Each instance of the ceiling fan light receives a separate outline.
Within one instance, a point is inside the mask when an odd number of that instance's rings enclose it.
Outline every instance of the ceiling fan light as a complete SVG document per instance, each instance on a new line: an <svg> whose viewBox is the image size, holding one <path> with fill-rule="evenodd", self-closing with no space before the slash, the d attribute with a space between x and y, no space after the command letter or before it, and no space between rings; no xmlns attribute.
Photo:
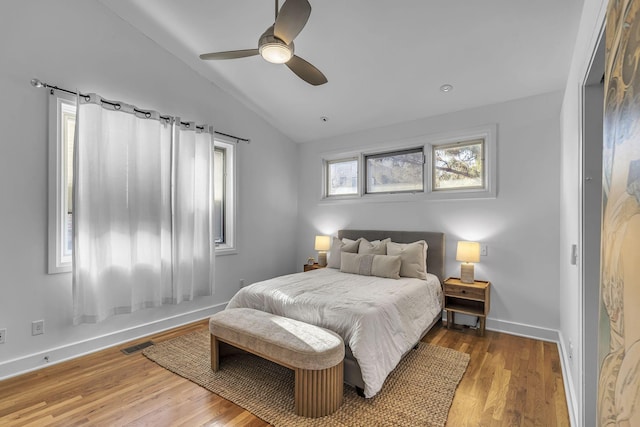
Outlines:
<svg viewBox="0 0 640 427"><path fill-rule="evenodd" d="M267 61L272 63L279 64L285 63L289 61L293 55L292 50L286 45L282 43L275 42L271 43L266 43L260 46L259 51L262 57Z"/></svg>

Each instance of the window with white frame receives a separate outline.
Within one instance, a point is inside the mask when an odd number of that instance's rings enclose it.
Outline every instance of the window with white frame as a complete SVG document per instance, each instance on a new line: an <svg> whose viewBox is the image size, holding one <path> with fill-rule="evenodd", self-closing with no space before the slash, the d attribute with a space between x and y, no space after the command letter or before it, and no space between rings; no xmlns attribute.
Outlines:
<svg viewBox="0 0 640 427"><path fill-rule="evenodd" d="M220 138L216 136L214 140L214 223L214 242L217 254L235 253L235 202L236 198L235 175L235 151L236 147L234 143Z"/></svg>
<svg viewBox="0 0 640 427"><path fill-rule="evenodd" d="M364 156L365 173L366 177L366 194L385 193L420 192L424 191L424 170L425 158L422 146L417 148L367 155Z"/></svg>
<svg viewBox="0 0 640 427"><path fill-rule="evenodd" d="M75 96L53 90L49 100L49 118L48 122L49 132L49 214L48 251L48 272L51 274L71 271L72 252L72 233L73 211L72 205L73 161L73 150L76 115L76 105Z"/></svg>
<svg viewBox="0 0 640 427"><path fill-rule="evenodd" d="M433 139L427 144L428 162L430 170L427 184L427 197L433 199L495 198L497 194L497 150L496 141L497 125L487 125L481 127L449 133Z"/></svg>
<svg viewBox="0 0 640 427"><path fill-rule="evenodd" d="M325 196L337 196L358 195L358 158L347 158L349 159L329 160L325 162L326 188Z"/></svg>
<svg viewBox="0 0 640 427"><path fill-rule="evenodd" d="M433 191L468 189L484 189L485 185L485 164L484 153L485 139L476 139L469 141L463 141L452 143L432 146L433 152L433 163L432 167L433 175Z"/></svg>
<svg viewBox="0 0 640 427"><path fill-rule="evenodd" d="M324 185L323 199L328 200L416 200L420 198L433 199L456 199L495 198L497 194L497 125L491 124L480 127L420 137L389 144L388 150L382 146L370 151L331 153L328 159L323 160Z"/></svg>

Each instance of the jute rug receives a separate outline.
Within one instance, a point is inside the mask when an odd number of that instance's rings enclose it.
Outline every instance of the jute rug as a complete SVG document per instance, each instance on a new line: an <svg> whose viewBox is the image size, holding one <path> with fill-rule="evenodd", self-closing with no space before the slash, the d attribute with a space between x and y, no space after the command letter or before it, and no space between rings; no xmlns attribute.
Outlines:
<svg viewBox="0 0 640 427"><path fill-rule="evenodd" d="M229 355L221 359L221 369L215 373L210 368L209 334L206 329L158 343L144 350L143 354L165 368L196 383L244 408L274 426L444 426L446 422L455 391L468 365L469 356L461 352L424 343L408 354L388 377L380 393L370 400L358 396L352 387L345 386L344 403L338 411L329 416L313 419L296 416L294 412L294 378L293 371L252 355Z"/></svg>

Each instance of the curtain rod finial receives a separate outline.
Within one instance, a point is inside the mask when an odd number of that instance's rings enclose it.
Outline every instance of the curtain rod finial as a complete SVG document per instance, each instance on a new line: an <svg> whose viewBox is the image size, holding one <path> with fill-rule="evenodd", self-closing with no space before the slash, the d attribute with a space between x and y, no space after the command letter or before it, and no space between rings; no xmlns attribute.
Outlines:
<svg viewBox="0 0 640 427"><path fill-rule="evenodd" d="M30 81L31 85L37 88L45 87L47 85L43 83L43 82L36 78L35 78Z"/></svg>

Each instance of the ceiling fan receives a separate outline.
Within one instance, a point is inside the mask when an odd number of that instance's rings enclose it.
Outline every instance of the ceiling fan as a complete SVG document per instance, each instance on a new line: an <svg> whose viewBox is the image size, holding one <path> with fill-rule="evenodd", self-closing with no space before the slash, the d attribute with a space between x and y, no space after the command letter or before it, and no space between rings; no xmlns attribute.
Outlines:
<svg viewBox="0 0 640 427"><path fill-rule="evenodd" d="M308 21L311 11L311 7L308 0L287 0L279 10L278 0L275 0L275 23L264 32L259 39L257 49L249 49L210 53L200 55L201 60L212 60L233 59L259 55L269 62L279 64L283 63L300 78L312 85L322 85L328 81L324 74L314 66L300 57L294 54L294 45L293 40L301 31Z"/></svg>

